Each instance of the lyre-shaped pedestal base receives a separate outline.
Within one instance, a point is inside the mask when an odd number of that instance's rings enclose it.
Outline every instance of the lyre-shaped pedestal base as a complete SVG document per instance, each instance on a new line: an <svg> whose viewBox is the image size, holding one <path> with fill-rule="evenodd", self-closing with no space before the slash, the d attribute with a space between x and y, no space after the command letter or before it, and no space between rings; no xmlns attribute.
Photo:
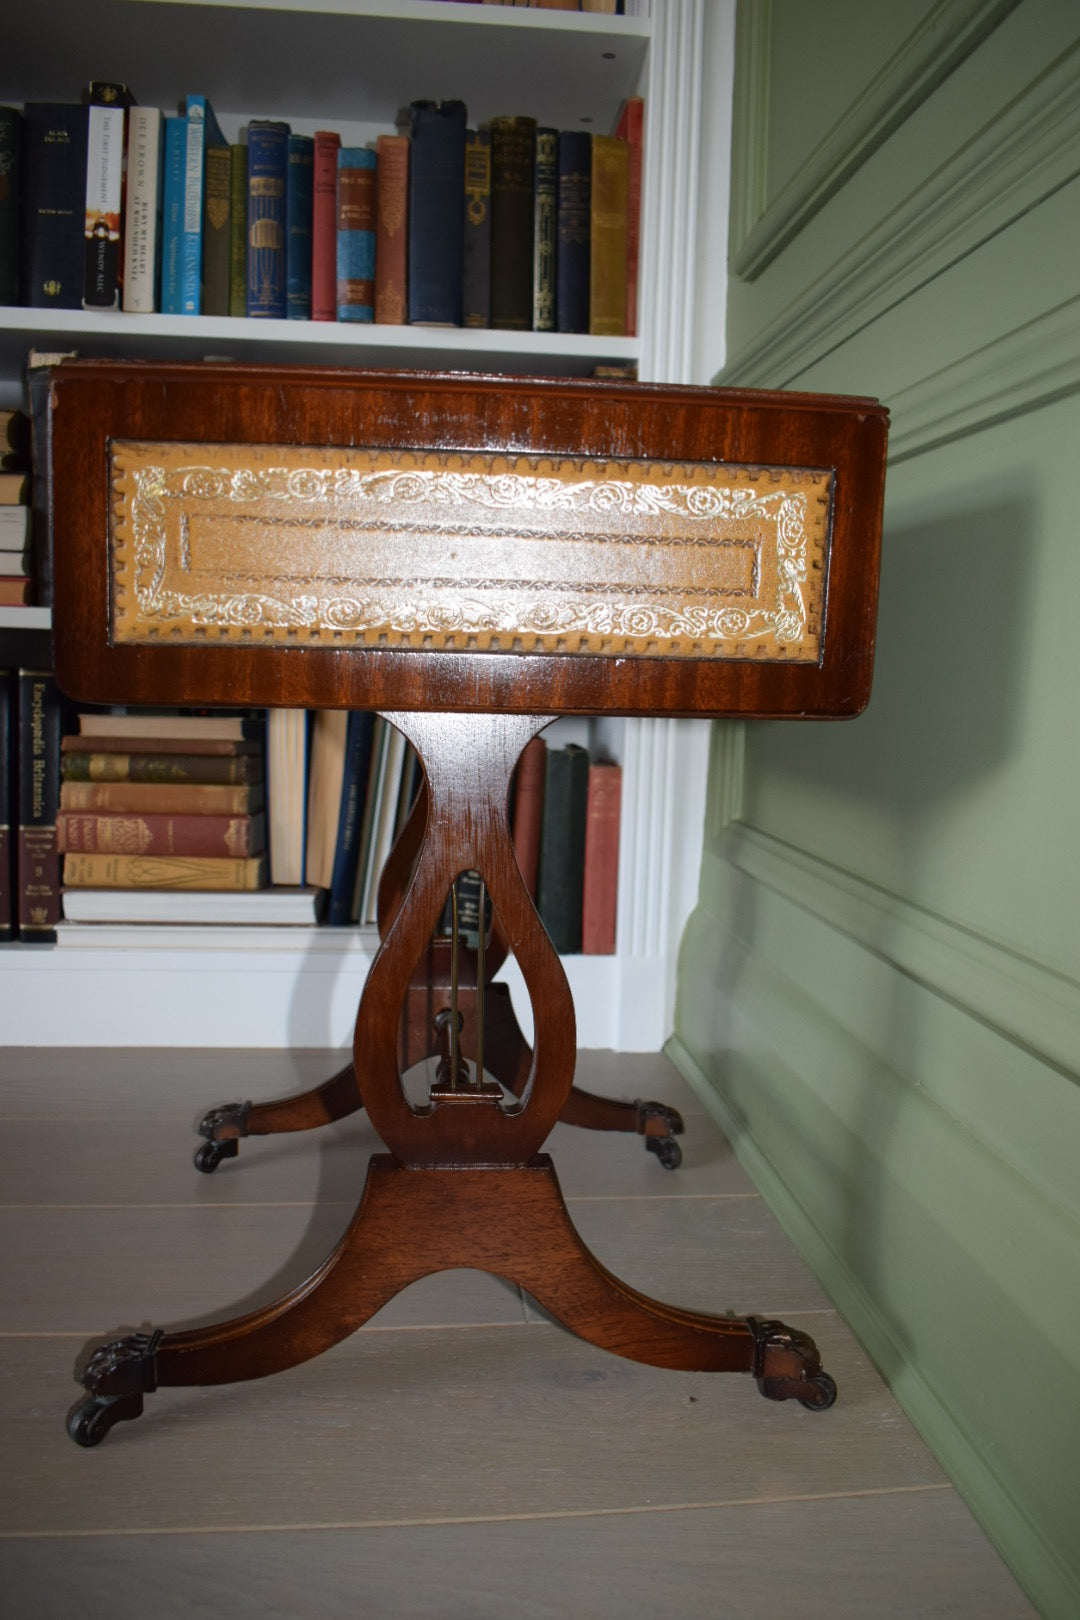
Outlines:
<svg viewBox="0 0 1080 1620"><path fill-rule="evenodd" d="M540 923L514 859L507 818L510 779L520 751L547 719L527 716L394 714L424 762L429 802L421 856L369 974L355 1024L354 1071L365 1075L364 1101L391 1154L374 1156L354 1220L331 1255L307 1281L268 1307L205 1329L132 1335L99 1347L81 1375L88 1396L70 1416L69 1431L81 1445L93 1445L117 1422L140 1414L145 1394L163 1385L226 1383L260 1377L310 1359L357 1329L405 1286L432 1272L461 1267L488 1270L523 1288L567 1328L600 1347L646 1364L690 1370L750 1372L770 1399L794 1398L817 1410L831 1405L836 1391L810 1338L779 1323L685 1311L653 1300L622 1283L596 1260L573 1228L550 1161L539 1150L571 1093L575 1054L574 1006L561 964ZM439 1084L424 1106L409 1103L398 1066L401 1009L416 965L430 939L449 888L461 870L480 870L533 1001L536 1035L530 1071L516 1099L483 1082Z"/></svg>

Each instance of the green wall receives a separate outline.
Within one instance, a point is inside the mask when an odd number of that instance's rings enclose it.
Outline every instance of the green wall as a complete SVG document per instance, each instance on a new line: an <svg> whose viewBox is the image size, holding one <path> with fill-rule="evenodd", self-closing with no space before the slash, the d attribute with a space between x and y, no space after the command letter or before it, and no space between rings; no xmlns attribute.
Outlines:
<svg viewBox="0 0 1080 1620"><path fill-rule="evenodd" d="M950 0L894 6L887 0L743 0L739 15L727 365L721 383L877 394L893 410L875 688L868 713L847 725L717 725L699 903L683 940L673 1056L711 1099L776 1208L1032 1597L1055 1620L1080 1615L1080 330L1080 10L1069 0Z"/></svg>

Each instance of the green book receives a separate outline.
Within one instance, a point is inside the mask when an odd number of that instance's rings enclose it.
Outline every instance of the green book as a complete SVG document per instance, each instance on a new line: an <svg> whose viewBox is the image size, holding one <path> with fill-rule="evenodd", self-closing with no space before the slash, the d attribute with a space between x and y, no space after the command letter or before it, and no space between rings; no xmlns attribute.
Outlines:
<svg viewBox="0 0 1080 1620"><path fill-rule="evenodd" d="M582 948L582 915L585 836L589 762L588 750L573 744L561 749L549 748L546 756L536 905L545 929L559 954L578 954Z"/></svg>
<svg viewBox="0 0 1080 1620"><path fill-rule="evenodd" d="M247 148L242 144L232 144L230 148L230 212L229 216L230 246L229 316L246 316L247 267Z"/></svg>

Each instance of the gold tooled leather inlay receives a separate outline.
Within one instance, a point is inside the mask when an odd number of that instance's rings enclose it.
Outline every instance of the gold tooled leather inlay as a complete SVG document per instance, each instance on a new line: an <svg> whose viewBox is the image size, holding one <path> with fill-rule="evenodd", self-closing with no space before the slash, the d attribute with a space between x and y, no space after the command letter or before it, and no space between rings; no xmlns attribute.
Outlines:
<svg viewBox="0 0 1080 1620"><path fill-rule="evenodd" d="M111 444L110 574L112 638L123 643L205 644L209 641L649 657L716 657L817 663L822 651L832 492L830 471L703 463L117 440Z"/></svg>

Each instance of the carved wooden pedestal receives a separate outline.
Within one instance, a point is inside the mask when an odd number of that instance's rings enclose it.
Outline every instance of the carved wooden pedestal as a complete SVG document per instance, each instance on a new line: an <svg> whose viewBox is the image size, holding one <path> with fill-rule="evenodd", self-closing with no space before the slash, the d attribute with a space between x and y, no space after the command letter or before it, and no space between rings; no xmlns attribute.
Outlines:
<svg viewBox="0 0 1080 1620"><path fill-rule="evenodd" d="M158 1386L252 1379L312 1357L363 1323L402 1287L433 1270L479 1266L521 1285L569 1329L616 1353L664 1367L752 1373L765 1396L827 1408L836 1393L811 1340L779 1323L685 1311L634 1292L600 1265L574 1232L543 1144L557 1120L596 1109L571 1093L576 1055L573 998L514 860L507 810L512 772L525 744L557 713L841 717L858 713L870 694L887 419L874 401L547 380L69 361L53 372L52 409L58 679L71 696L90 701L380 709L413 743L424 767L427 798L420 855L392 903L356 1018L352 1067L303 1097L214 1120L209 1143L236 1141L245 1130L316 1125L363 1102L389 1153L373 1158L356 1216L335 1250L305 1284L267 1308L202 1330L132 1335L101 1346L81 1373L87 1394L68 1424L76 1441L91 1446ZM505 1025L488 1050L502 1086L452 1057L421 1104L407 1098L400 1076L432 977L428 945L456 876L479 869L532 1001L536 1040L531 1054Z"/></svg>

